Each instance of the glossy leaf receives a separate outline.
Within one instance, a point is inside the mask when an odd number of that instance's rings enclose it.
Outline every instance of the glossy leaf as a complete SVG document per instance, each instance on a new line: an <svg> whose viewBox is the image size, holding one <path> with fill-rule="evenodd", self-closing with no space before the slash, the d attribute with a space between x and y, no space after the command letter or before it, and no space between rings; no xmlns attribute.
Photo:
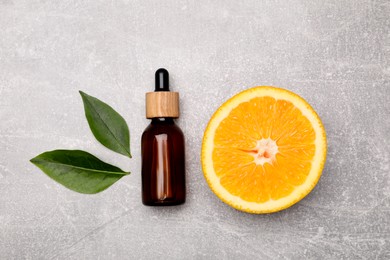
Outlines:
<svg viewBox="0 0 390 260"><path fill-rule="evenodd" d="M91 194L97 193L102 191L109 187L122 177L129 174L129 172L125 172L119 168L104 162L91 154L84 151L76 150L55 150L53 151L45 152L30 160L35 165L51 178L66 187L72 190L80 193Z"/></svg>
<svg viewBox="0 0 390 260"><path fill-rule="evenodd" d="M96 98L89 95L79 90L84 104L85 114L89 125L92 132L97 140L106 147L118 153L122 154L131 158L130 147L130 136L128 127L123 117L118 113L111 107L105 103Z"/></svg>

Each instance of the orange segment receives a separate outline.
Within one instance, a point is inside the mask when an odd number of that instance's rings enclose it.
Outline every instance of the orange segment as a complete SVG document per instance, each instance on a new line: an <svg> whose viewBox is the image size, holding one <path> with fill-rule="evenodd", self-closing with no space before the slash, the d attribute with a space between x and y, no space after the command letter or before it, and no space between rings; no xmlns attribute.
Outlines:
<svg viewBox="0 0 390 260"><path fill-rule="evenodd" d="M321 122L314 110L300 97L293 93L286 90L270 87L257 87L240 93L229 100L219 108L210 121L205 131L202 148L202 164L205 177L214 193L226 203L237 209L253 213L263 213L274 212L289 207L307 195L318 181L324 164L326 153L326 143L325 132Z"/></svg>

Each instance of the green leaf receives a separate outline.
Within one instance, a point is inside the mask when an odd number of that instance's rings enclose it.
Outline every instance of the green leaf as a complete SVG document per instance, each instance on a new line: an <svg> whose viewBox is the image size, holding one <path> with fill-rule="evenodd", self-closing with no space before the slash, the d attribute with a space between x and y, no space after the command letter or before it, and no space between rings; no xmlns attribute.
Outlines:
<svg viewBox="0 0 390 260"><path fill-rule="evenodd" d="M84 151L76 150L55 150L53 151L45 152L30 160L35 165L51 178L66 187L76 192L88 194L94 194L102 191L109 187L122 177L129 174L129 172L125 172L119 168L101 161L96 157Z"/></svg>
<svg viewBox="0 0 390 260"><path fill-rule="evenodd" d="M118 113L111 107L105 103L96 98L89 95L79 90L84 104L85 114L91 130L97 140L106 147L118 153L122 154L131 158L130 147L130 136L128 127L123 117Z"/></svg>

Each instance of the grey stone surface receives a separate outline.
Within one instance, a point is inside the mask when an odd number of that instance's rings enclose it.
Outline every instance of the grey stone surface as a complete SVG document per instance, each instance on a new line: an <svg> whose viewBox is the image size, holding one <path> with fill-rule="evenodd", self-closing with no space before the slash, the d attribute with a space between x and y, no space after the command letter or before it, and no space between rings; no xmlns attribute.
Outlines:
<svg viewBox="0 0 390 260"><path fill-rule="evenodd" d="M390 146L390 2L385 0L371 1L72 1L36 1L0 0L0 259L317 259L390 259ZM328 136L328 158L321 180L311 194L290 209L272 215L251 215L234 210L220 201L209 189L203 177L200 162L201 139L205 126L213 112L225 99L240 91L257 85L274 85L294 91L310 102L323 120ZM149 122L144 117L144 92L152 90L154 70L165 66L171 73L172 88L181 93L182 116L178 121L186 136L188 200L184 206L161 208L143 207L140 196L140 135ZM101 194L83 195L68 190L53 181L29 163L29 159L44 151L57 148L84 149L133 173ZM107 150L94 140L84 117L82 103L78 93L80 89L109 103L126 118L131 130L131 147L134 158L130 160Z"/></svg>

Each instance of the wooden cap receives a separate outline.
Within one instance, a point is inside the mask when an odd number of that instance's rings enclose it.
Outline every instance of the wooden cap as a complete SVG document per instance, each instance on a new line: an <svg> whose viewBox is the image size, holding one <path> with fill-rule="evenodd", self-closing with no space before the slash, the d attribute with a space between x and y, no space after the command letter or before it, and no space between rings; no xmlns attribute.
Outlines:
<svg viewBox="0 0 390 260"><path fill-rule="evenodd" d="M179 118L179 92L159 91L157 92L150 92L146 93L146 117L149 118L166 117Z"/></svg>

